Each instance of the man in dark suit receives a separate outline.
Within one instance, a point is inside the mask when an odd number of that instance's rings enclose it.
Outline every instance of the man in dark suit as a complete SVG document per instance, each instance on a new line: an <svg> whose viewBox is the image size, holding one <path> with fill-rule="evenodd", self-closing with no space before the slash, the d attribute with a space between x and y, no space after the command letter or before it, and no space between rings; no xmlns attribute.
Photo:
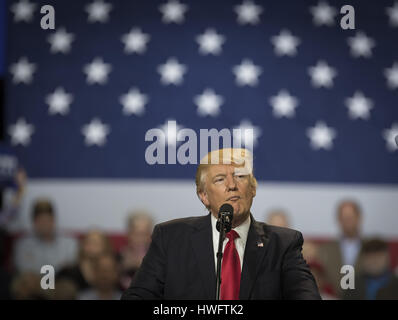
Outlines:
<svg viewBox="0 0 398 320"><path fill-rule="evenodd" d="M222 149L211 152L201 161L196 174L197 195L210 212L207 216L178 219L159 224L154 229L151 246L129 288L124 293L121 299L215 299L216 285L216 255L218 244L218 233L216 223L220 206L225 203L231 204L234 210L232 229L224 240L223 248L221 299L321 299L314 279L301 253L303 241L302 233L287 228L275 227L255 221L250 212L252 201L256 193L257 182L253 174L251 154L245 149Z"/></svg>
<svg viewBox="0 0 398 320"><path fill-rule="evenodd" d="M340 232L339 239L331 240L321 245L317 253L317 257L319 261L325 269L326 277L333 287L333 289L338 298L342 299L346 296L346 292L341 287L340 282L342 277L341 268L344 265L352 265L357 273L361 271L362 260L363 258L361 249L364 241L361 234L362 212L359 204L353 200L347 199L340 202L337 208L337 216Z"/></svg>

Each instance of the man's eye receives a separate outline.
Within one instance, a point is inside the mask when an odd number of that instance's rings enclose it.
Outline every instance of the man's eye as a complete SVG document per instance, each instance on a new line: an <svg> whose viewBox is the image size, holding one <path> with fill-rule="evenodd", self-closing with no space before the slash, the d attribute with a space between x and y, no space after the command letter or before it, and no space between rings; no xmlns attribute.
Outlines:
<svg viewBox="0 0 398 320"><path fill-rule="evenodd" d="M225 179L221 178L217 178L215 181L215 183L218 183L223 181Z"/></svg>

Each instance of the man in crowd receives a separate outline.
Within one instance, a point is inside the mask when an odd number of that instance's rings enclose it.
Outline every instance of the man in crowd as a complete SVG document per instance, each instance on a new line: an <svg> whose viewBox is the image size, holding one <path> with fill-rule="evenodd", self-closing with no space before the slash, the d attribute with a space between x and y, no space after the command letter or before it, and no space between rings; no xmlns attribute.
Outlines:
<svg viewBox="0 0 398 320"><path fill-rule="evenodd" d="M151 237L153 229L153 221L151 215L144 210L137 210L129 213L127 224L128 228L127 233L127 245L123 247L120 253L121 261L121 285L123 289L127 289L135 273L140 266L143 259L149 248L151 241Z"/></svg>
<svg viewBox="0 0 398 320"><path fill-rule="evenodd" d="M95 265L94 272L93 287L87 290L80 293L78 297L79 300L120 300L121 293L118 289L117 285L118 279L118 266L115 257L111 254L107 254L98 257Z"/></svg>
<svg viewBox="0 0 398 320"><path fill-rule="evenodd" d="M56 272L66 265L73 264L77 258L77 243L75 239L59 235L56 231L54 207L50 201L46 199L39 199L34 203L32 214L33 230L33 234L24 237L18 240L15 246L15 253L14 262L17 272L23 272L30 271L39 274L42 266L47 265L53 266Z"/></svg>
<svg viewBox="0 0 398 320"><path fill-rule="evenodd" d="M340 235L339 239L331 241L321 246L318 251L318 258L325 269L326 274L338 297L343 298L343 293L340 282L343 275L340 273L342 265L349 265L354 266L355 271L359 271L361 257L360 254L362 245L361 232L361 226L362 216L359 204L352 200L344 200L338 205L337 214L337 218L340 230Z"/></svg>
<svg viewBox="0 0 398 320"><path fill-rule="evenodd" d="M266 223L270 225L288 228L290 227L289 219L287 214L284 210L278 209L277 210L273 210L268 213L267 216Z"/></svg>
<svg viewBox="0 0 398 320"><path fill-rule="evenodd" d="M391 270L390 265L390 258L388 244L384 241L377 238L367 240L363 244L362 250L361 271L356 274L355 283L355 289L349 290L345 290L344 295L344 299L367 300L374 300L376 299L389 300L393 299L398 301L398 279Z"/></svg>

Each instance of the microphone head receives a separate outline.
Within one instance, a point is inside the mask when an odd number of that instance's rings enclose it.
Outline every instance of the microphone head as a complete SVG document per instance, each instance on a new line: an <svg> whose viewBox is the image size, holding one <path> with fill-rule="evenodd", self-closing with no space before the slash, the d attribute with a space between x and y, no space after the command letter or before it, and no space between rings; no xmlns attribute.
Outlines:
<svg viewBox="0 0 398 320"><path fill-rule="evenodd" d="M225 203L222 205L221 206L219 210L219 217L223 214L228 214L232 216L233 216L234 209L233 208L231 204Z"/></svg>
<svg viewBox="0 0 398 320"><path fill-rule="evenodd" d="M225 229L225 232L229 232L231 230L232 226L233 214L234 211L233 206L227 203L224 203L220 208L219 210L218 219L216 226L217 230L220 231L220 227L222 223Z"/></svg>

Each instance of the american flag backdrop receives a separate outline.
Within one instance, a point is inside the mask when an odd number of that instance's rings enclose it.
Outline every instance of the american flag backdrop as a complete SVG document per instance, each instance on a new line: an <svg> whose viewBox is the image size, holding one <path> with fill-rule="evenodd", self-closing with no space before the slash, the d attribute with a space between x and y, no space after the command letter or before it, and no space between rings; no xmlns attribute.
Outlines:
<svg viewBox="0 0 398 320"><path fill-rule="evenodd" d="M9 1L8 28L7 121L10 140L31 177L164 177L191 178L195 166L149 166L145 160L145 150L149 143L144 140L146 131L166 124L166 120L175 120L179 126L193 129L197 132L202 128L233 128L242 126L254 128L256 173L260 180L287 181L398 183L398 150L393 137L398 134L398 33L397 6L391 1L351 1L355 11L355 30L342 30L340 9L346 2L290 1L151 1L22 1ZM46 3L55 6L56 30L43 30L40 25L40 7Z"/></svg>
<svg viewBox="0 0 398 320"><path fill-rule="evenodd" d="M145 151L151 142L145 141L145 133L152 128L164 128L168 120L174 120L179 128L190 128L199 133L199 129L254 128L254 162L256 177L261 181L326 183L381 184L398 185L398 148L394 140L398 133L398 2L393 0L367 1L324 1L178 0L124 1L120 0L50 1L17 0L7 2L6 126L7 138L31 178L106 179L193 179L197 165L149 165L145 160ZM43 30L40 23L44 14L39 12L43 5L53 5L55 12L55 30ZM347 3L355 9L355 29L343 29L340 23L345 14L339 11Z"/></svg>

